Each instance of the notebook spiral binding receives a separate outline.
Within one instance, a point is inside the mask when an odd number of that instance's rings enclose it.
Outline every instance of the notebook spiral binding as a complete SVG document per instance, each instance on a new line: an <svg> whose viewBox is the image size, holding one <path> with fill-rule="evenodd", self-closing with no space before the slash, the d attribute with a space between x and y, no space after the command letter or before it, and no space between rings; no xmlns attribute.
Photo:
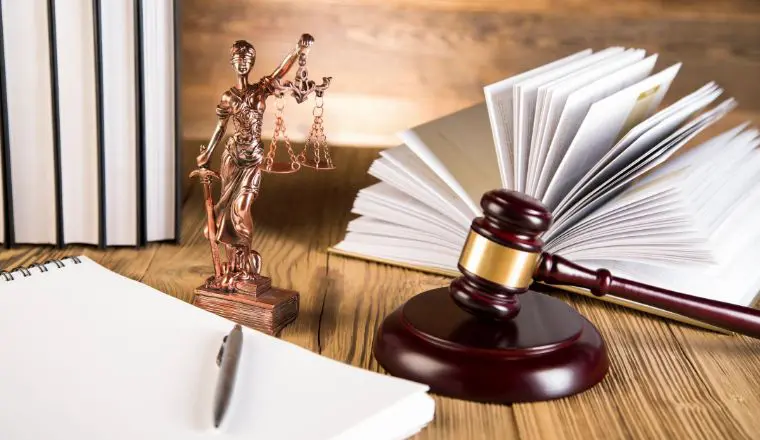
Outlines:
<svg viewBox="0 0 760 440"><path fill-rule="evenodd" d="M0 276L3 277L5 281L12 281L15 279L13 275L14 272L20 272L25 278L32 275L31 269L38 268L41 273L47 272L49 269L45 266L52 263L56 265L56 268L62 268L66 266L65 260L71 260L75 264L80 264L81 260L75 256L68 256L60 259L52 259L39 263L34 263L27 266L21 266L15 267L9 270L0 270Z"/></svg>

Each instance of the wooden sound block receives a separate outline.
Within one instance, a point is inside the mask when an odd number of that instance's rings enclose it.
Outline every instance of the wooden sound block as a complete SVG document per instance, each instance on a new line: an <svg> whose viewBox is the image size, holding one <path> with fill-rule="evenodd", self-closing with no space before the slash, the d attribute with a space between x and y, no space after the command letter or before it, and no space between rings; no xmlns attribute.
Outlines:
<svg viewBox="0 0 760 440"><path fill-rule="evenodd" d="M584 391L603 379L608 369L608 359L605 344L595 327L573 309L561 301L546 295L529 291L519 296L523 307L514 319L499 322L477 318L458 307L451 298L447 286L419 294L388 316L380 326L374 342L374 355L382 367L392 375L430 385L432 393L473 401L504 403L540 401L563 397Z"/></svg>
<svg viewBox="0 0 760 440"><path fill-rule="evenodd" d="M295 291L269 287L265 289L259 288L258 292L254 294L241 292L226 292L202 286L195 289L193 304L203 309L224 317L240 324L268 334L277 336L283 328L296 319L299 309L299 293Z"/></svg>

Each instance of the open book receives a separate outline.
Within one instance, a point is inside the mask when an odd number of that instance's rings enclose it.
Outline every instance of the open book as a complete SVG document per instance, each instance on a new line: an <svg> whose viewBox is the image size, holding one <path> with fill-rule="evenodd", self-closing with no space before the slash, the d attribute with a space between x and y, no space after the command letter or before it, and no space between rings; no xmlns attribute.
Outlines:
<svg viewBox="0 0 760 440"><path fill-rule="evenodd" d="M216 361L223 337L231 331L235 323L117 274L82 256L2 273L0 277L0 438L17 440L60 439L141 439L145 440L212 439L402 439L413 435L432 420L435 408L427 386L351 366L256 331L244 327L242 353L230 405L220 429L213 428L212 407L219 371Z"/></svg>
<svg viewBox="0 0 760 440"><path fill-rule="evenodd" d="M742 305L752 304L760 287L760 227L760 211L754 208L760 203L758 131L741 125L697 146L688 142L732 109L736 101L720 97L722 89L712 82L667 106L661 104L681 65L677 64L653 73L657 55L646 56L643 50L613 47L596 52L586 50L485 87L484 102L399 133L403 144L383 151L368 172L381 181L358 192L352 212L361 216L350 222L345 238L330 250L334 252L458 277L457 264L471 221L482 213L479 203L482 193L500 187L521 191L540 200L552 211L553 223L543 237L546 250L593 268L606 268L619 276L686 293ZM674 314L613 297L601 298L679 320Z"/></svg>

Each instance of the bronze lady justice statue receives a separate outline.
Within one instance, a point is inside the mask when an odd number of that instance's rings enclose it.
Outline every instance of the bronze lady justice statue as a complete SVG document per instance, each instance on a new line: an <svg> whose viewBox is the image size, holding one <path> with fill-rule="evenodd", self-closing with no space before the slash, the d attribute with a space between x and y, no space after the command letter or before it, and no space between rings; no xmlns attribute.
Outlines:
<svg viewBox="0 0 760 440"><path fill-rule="evenodd" d="M243 40L235 41L230 50L230 61L237 75L237 84L223 93L216 108L217 124L207 147L202 146L196 160L198 167L190 176L199 176L204 186L208 219L204 234L210 241L215 274L196 290L195 304L253 327L273 333L296 317L298 300L298 293L271 287L271 279L260 275L261 255L251 248L253 225L251 207L259 192L262 171L285 172L297 170L306 157L302 154L288 166L289 170L273 169L271 155L266 159L261 138L262 125L267 98L273 95L281 97L288 91L300 104L313 92L320 98L331 79L326 77L320 86L308 80L305 65L308 52L314 41L311 35L303 33L297 45L270 75L265 76L255 83L249 83L248 77L257 57L253 45ZM222 153L219 174L207 168L212 154L223 137L231 119L235 130L228 139ZM212 178L218 178L221 182L220 196L214 207L210 190ZM295 83L282 80L297 62L299 66ZM224 245L227 262L221 263L217 242Z"/></svg>

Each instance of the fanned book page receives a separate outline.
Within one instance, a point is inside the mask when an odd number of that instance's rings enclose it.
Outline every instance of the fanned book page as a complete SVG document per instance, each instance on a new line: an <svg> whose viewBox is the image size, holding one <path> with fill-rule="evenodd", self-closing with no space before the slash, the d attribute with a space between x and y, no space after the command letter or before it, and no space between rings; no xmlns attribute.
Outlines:
<svg viewBox="0 0 760 440"><path fill-rule="evenodd" d="M231 439L378 439L404 439L424 428L434 417L434 405L427 386L343 364L263 333L244 328L243 350L230 408L219 430L213 427L212 407L219 370L215 362L222 340L235 323L110 271L84 256L4 274L0 279L0 396L0 438L17 440L98 439L128 440Z"/></svg>
<svg viewBox="0 0 760 440"><path fill-rule="evenodd" d="M458 277L457 263L471 221L482 213L478 204L483 192L500 187L519 191L541 200L553 214L553 224L543 236L545 248L593 268L607 268L628 278L707 298L744 305L753 305L760 290L760 276L748 276L760 263L760 235L752 225L759 223L760 210L754 209L760 196L757 129L742 124L699 144L693 140L739 104L725 95L720 85L706 80L704 86L686 95L665 100L682 64L656 67L657 56L636 48L613 47L598 51L585 50L484 87L484 102L400 133L401 146L385 150L368 171L381 182L358 192L346 236L332 247L330 252ZM684 321L688 319L651 307L607 296L600 299ZM572 291L590 295L579 288Z"/></svg>

